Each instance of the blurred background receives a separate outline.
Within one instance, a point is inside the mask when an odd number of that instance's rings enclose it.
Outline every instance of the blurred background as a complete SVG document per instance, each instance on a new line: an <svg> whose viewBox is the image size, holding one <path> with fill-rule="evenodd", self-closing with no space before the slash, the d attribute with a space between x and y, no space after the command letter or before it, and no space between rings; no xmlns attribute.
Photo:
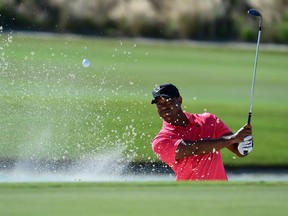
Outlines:
<svg viewBox="0 0 288 216"><path fill-rule="evenodd" d="M250 24L245 17L245 12L251 8L255 8L263 13L264 19L265 33L261 39L262 42L277 43L287 43L288 39L288 0L243 0L239 1L231 0L180 0L176 1L172 0L0 0L0 25L7 31L12 30L35 31L44 31L64 33L75 33L114 37L115 36L140 37L162 38L169 39L187 39L211 41L254 41L257 23L252 18Z"/></svg>

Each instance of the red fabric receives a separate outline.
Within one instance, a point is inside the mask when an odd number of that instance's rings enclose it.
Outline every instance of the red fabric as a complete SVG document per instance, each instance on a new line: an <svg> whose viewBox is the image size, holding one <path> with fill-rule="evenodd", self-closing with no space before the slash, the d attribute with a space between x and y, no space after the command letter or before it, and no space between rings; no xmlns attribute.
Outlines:
<svg viewBox="0 0 288 216"><path fill-rule="evenodd" d="M185 112L185 114L189 120L189 124L185 127L179 126L174 126L164 121L162 129L154 139L152 143L152 149L162 161L172 168L175 173L177 181L186 180L228 180L224 167L220 151L216 151L212 153L194 156L190 156L176 161L175 157L177 148L179 144L183 139L188 140L196 140L214 138L219 138L231 131L221 120L214 115L209 113L197 114L192 114Z"/></svg>

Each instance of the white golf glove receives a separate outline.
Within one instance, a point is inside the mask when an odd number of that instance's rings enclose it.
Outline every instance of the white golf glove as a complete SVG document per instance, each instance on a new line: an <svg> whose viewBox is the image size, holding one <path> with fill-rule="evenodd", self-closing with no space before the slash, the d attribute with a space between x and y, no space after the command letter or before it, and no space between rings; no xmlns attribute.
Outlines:
<svg viewBox="0 0 288 216"><path fill-rule="evenodd" d="M244 138L244 141L238 144L238 150L241 155L246 155L250 153L253 149L253 140L252 136L248 136Z"/></svg>

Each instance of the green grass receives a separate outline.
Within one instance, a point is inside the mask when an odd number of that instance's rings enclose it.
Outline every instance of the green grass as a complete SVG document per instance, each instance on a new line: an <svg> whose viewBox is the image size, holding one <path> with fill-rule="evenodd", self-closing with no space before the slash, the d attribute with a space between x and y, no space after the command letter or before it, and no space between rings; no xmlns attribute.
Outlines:
<svg viewBox="0 0 288 216"><path fill-rule="evenodd" d="M107 215L111 216L115 215L137 215L141 216L152 215L162 216L183 215L193 215L204 216L212 214L216 216L236 215L234 216L251 215L256 216L269 215L282 216L287 214L288 188L286 183L237 183L197 182L171 183L160 182L156 183L62 183L38 184L34 183L24 184L0 184L0 202L1 214L7 216L16 215L21 216L52 215L56 216L101 215Z"/></svg>
<svg viewBox="0 0 288 216"><path fill-rule="evenodd" d="M67 36L24 35L14 33L12 42L8 42L8 36L4 34L0 36L2 57L0 61L0 118L2 135L0 139L0 157L18 157L63 159L80 157L88 153L101 151L119 146L127 146L124 156L135 156L134 161L153 161L157 160L150 147L150 142L160 129L162 123L151 103L151 91L156 84L171 82L178 86L184 100L183 109L192 112L212 112L219 116L235 131L247 122L247 117L256 43L247 48L229 47L218 45L198 45L186 43L152 42L138 40L108 39ZM252 123L254 128L255 149L253 153L244 159L235 159L232 154L224 150L223 158L226 165L288 165L286 146L288 135L286 127L288 114L288 97L287 52L260 48ZM89 58L92 65L88 68L83 68L81 64L83 58Z"/></svg>

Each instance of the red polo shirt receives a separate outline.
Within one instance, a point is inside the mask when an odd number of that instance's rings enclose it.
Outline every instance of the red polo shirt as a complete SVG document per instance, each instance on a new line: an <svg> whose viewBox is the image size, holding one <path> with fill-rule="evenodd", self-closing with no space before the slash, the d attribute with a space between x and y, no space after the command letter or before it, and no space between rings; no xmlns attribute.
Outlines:
<svg viewBox="0 0 288 216"><path fill-rule="evenodd" d="M188 140L196 140L214 138L219 138L231 131L221 120L214 115L209 113L197 114L192 114L185 112L185 114L190 122L186 127L178 126L174 126L164 121L162 129L154 139L152 143L152 148L159 158L161 160L169 166L175 173L177 181L184 180L228 180L224 167L220 151L216 151L212 153L186 157L177 161L175 158L177 148L179 144L183 139Z"/></svg>

